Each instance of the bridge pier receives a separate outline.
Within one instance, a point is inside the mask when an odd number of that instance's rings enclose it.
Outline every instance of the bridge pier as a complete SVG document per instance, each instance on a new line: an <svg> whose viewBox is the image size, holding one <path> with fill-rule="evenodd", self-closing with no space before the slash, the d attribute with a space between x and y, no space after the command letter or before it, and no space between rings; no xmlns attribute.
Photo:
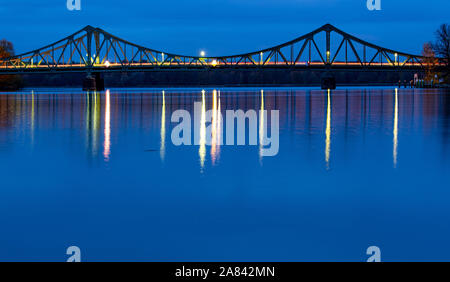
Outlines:
<svg viewBox="0 0 450 282"><path fill-rule="evenodd" d="M321 88L324 89L336 89L336 79L334 75L330 72L326 72L326 73L322 75L321 82Z"/></svg>
<svg viewBox="0 0 450 282"><path fill-rule="evenodd" d="M100 73L93 73L95 74L88 73L86 77L84 78L83 83L83 91L102 91L105 89L104 84L104 79L102 78Z"/></svg>

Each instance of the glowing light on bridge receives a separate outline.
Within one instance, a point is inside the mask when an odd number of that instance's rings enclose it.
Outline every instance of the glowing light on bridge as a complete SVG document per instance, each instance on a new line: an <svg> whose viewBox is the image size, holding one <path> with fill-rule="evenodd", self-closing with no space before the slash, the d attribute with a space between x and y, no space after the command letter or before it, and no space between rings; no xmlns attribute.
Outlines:
<svg viewBox="0 0 450 282"><path fill-rule="evenodd" d="M213 61L212 59L211 65L213 66L217 66L218 63L216 59L214 59Z"/></svg>
<svg viewBox="0 0 450 282"><path fill-rule="evenodd" d="M206 54L205 51L202 50L200 53L201 58L202 57L205 57Z"/></svg>
<svg viewBox="0 0 450 282"><path fill-rule="evenodd" d="M109 68L110 66L110 62L108 61L107 60L104 64L106 68Z"/></svg>

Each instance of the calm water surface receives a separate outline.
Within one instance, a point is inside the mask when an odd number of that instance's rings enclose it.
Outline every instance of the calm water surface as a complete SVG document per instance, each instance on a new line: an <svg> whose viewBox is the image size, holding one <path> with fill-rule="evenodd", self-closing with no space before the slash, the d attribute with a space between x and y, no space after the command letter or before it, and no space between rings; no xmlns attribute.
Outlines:
<svg viewBox="0 0 450 282"><path fill-rule="evenodd" d="M81 247L83 261L343 261L366 261L366 248L373 245L380 247L384 261L450 260L450 93L437 90L351 89L328 92L310 89L217 89L215 96L212 89L165 89L125 89L96 93L85 93L74 90L39 90L0 94L0 260L66 261L66 247L74 245ZM217 145L173 146L170 133L176 124L171 122L171 115L177 108L193 112L195 102L202 102L205 110L279 110L280 143L278 156L262 157L260 146L221 146Z"/></svg>

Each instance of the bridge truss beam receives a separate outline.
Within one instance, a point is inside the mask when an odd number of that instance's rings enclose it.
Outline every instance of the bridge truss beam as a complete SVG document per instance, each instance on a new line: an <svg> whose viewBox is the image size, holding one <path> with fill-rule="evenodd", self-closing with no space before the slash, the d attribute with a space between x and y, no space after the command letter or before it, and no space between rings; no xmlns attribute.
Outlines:
<svg viewBox="0 0 450 282"><path fill-rule="evenodd" d="M16 56L0 60L0 73L48 72L95 71L99 72L103 71L118 70L126 71L136 69L143 70L170 69L211 68L231 68L235 67L256 68L327 68L391 69L415 69L424 67L425 62L429 62L430 58L414 55L385 48L369 43L342 31L331 25L327 24L305 35L288 42L269 48L249 53L228 56L206 57L180 55L151 49L132 43L108 33L102 29L89 26L63 39L42 48Z"/></svg>

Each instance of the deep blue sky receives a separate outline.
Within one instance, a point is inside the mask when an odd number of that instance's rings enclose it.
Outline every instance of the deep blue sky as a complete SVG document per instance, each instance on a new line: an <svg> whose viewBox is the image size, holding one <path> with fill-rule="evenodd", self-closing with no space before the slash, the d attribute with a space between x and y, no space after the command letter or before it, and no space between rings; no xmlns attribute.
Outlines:
<svg viewBox="0 0 450 282"><path fill-rule="evenodd" d="M366 0L182 0L82 0L82 11L67 11L66 0L0 0L0 38L5 38L13 42L17 53L32 50L62 38L88 25L100 27L120 37L144 46L168 52L195 55L202 49L212 56L241 53L275 45L302 35L326 23L331 23L347 32L373 43L404 52L419 53L424 42L434 39L433 33L441 23L449 22L450 0L382 0L382 11L367 11Z"/></svg>

